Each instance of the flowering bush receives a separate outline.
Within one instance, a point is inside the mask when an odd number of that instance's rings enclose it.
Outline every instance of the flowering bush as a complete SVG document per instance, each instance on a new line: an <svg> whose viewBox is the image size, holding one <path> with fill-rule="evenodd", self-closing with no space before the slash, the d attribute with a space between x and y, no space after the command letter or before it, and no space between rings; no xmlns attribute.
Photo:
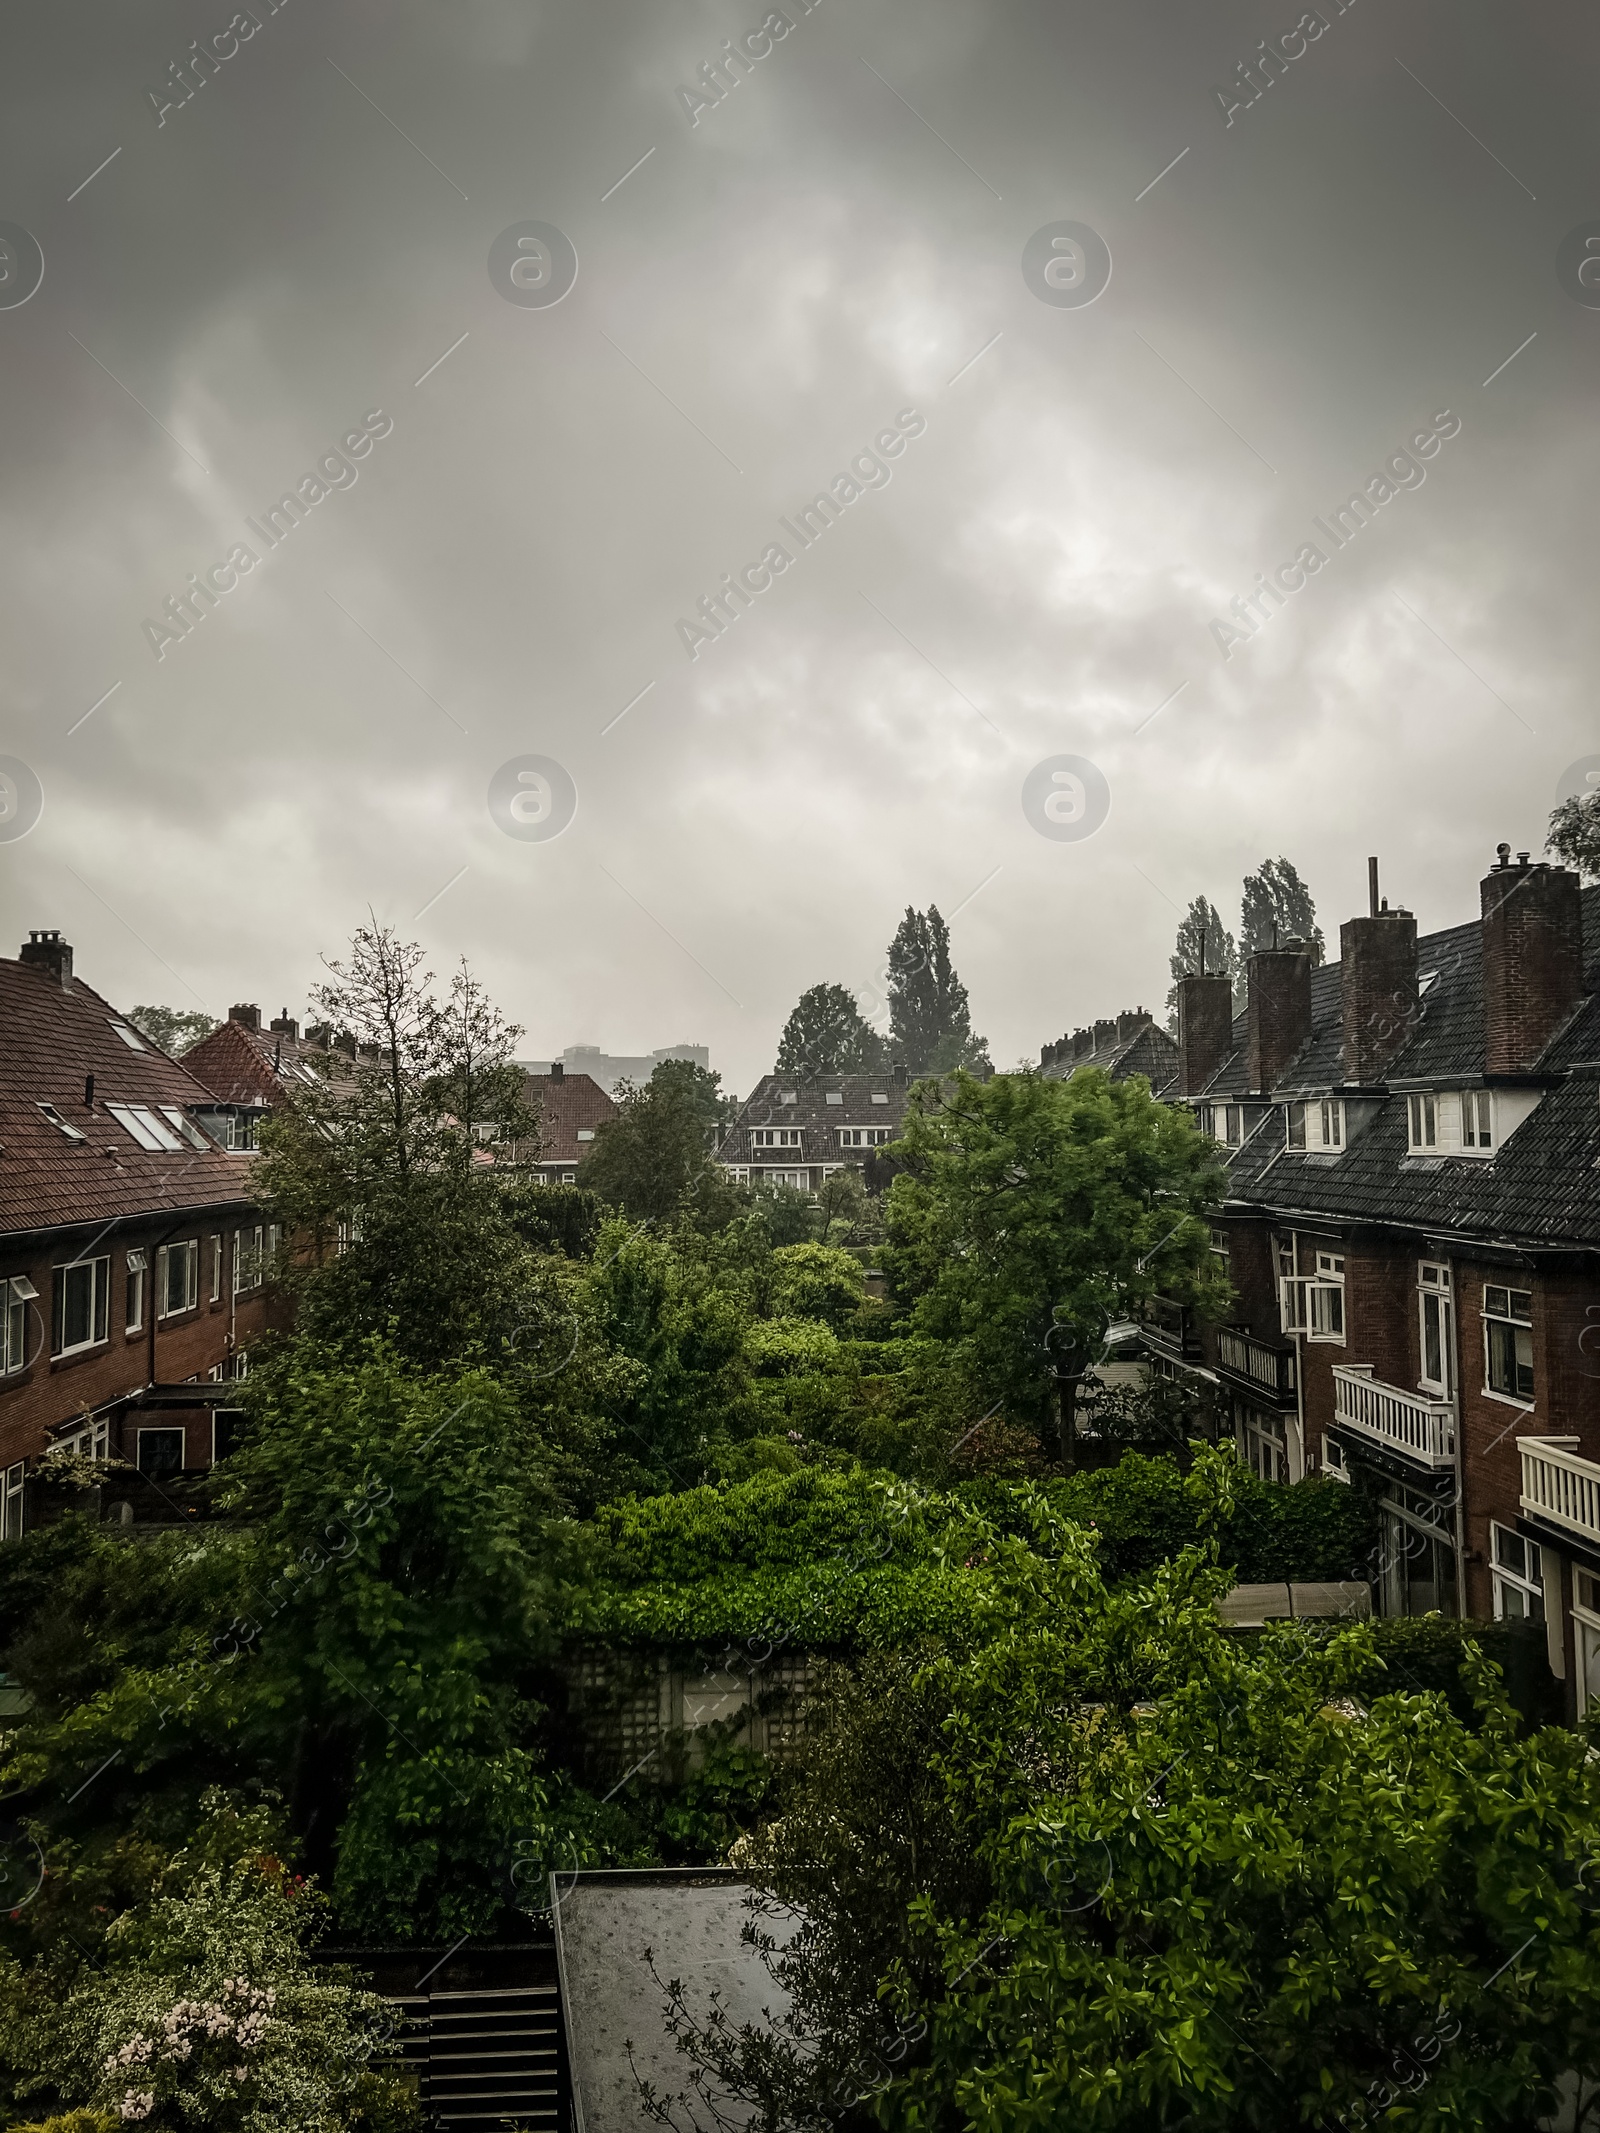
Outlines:
<svg viewBox="0 0 1600 2133"><path fill-rule="evenodd" d="M179 1857L150 1899L112 1920L96 1965L74 1965L58 1950L35 1966L8 1963L0 1973L0 2033L17 2094L45 2093L101 2113L112 2125L199 2133L353 2133L356 2128L395 2133L415 2119L409 2095L380 2067L394 2023L388 2002L357 1987L348 1972L314 1964L309 1953L321 1898L258 1843L222 1866ZM228 1811L211 1795L212 1818Z"/></svg>

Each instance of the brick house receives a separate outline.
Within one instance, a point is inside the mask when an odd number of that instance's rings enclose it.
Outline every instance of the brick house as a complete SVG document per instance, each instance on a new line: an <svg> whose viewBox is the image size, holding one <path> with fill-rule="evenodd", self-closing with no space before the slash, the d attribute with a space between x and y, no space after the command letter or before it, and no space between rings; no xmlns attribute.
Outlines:
<svg viewBox="0 0 1600 2133"><path fill-rule="evenodd" d="M261 1117L277 1106L296 1082L321 1082L324 1077L315 1062L328 1060L328 1035L302 1037L296 1020L285 1011L263 1031L259 1008L252 1003L232 1006L227 1020L183 1054L183 1066L211 1091L216 1102L204 1122L230 1150L254 1151Z"/></svg>
<svg viewBox="0 0 1600 2133"><path fill-rule="evenodd" d="M0 959L0 1533L13 1538L31 1518L31 1469L44 1451L62 1445L98 1457L119 1455L144 1475L146 1500L163 1477L206 1468L217 1455L232 1380L243 1371L243 1345L267 1325L265 1279L279 1240L250 1202L246 1156L226 1150L201 1123L217 1108L214 1093L186 1066L169 1058L73 974L72 950L57 932L34 932L15 960Z"/></svg>
<svg viewBox="0 0 1600 2133"><path fill-rule="evenodd" d="M1575 1711L1600 1692L1600 993L1600 889L1503 847L1482 884L1479 919L1420 939L1412 916L1379 900L1373 861L1369 912L1341 927L1339 962L1316 967L1295 941L1250 958L1248 1009L1235 1017L1227 978L1182 978L1176 1092L1226 1151L1231 1185L1212 1247L1224 1258L1237 1295L1233 1323L1206 1329L1172 1306L1146 1343L1160 1370L1205 1372L1228 1398L1238 1449L1259 1473L1289 1480L1319 1470L1373 1491L1384 1529L1374 1580L1379 1611L1543 1619L1551 1662Z"/></svg>
<svg viewBox="0 0 1600 2133"><path fill-rule="evenodd" d="M840 1167L869 1168L873 1152L899 1137L907 1106L909 1083L904 1065L880 1072L825 1075L810 1084L776 1072L762 1077L724 1135L716 1159L740 1182L784 1185L812 1193Z"/></svg>
<svg viewBox="0 0 1600 2133"><path fill-rule="evenodd" d="M600 1125L618 1114L618 1106L589 1073L565 1071L564 1062L554 1062L547 1072L528 1071L524 1077L526 1101L540 1115L539 1158L525 1166L547 1184L580 1183L580 1171Z"/></svg>

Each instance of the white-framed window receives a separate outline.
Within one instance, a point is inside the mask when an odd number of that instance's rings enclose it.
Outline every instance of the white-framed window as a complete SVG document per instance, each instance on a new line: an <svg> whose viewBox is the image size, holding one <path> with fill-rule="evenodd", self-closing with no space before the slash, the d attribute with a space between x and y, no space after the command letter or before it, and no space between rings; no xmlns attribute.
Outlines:
<svg viewBox="0 0 1600 2133"><path fill-rule="evenodd" d="M1486 1392L1522 1405L1533 1404L1535 1397L1532 1333L1532 1292L1486 1283L1483 1292L1482 1314L1484 1329Z"/></svg>
<svg viewBox="0 0 1600 2133"><path fill-rule="evenodd" d="M169 1427L138 1428L136 1458L139 1474L156 1482L167 1476L182 1473L185 1456L185 1430Z"/></svg>
<svg viewBox="0 0 1600 2133"><path fill-rule="evenodd" d="M824 1101L827 1106L841 1107L845 1101L842 1091L825 1091Z"/></svg>
<svg viewBox="0 0 1600 2133"><path fill-rule="evenodd" d="M731 1165L724 1165L731 1180L737 1183L744 1184L749 1182L751 1174L749 1166Z"/></svg>
<svg viewBox="0 0 1600 2133"><path fill-rule="evenodd" d="M1209 1253L1221 1262L1224 1271L1228 1270L1229 1250L1227 1232L1219 1227L1209 1226Z"/></svg>
<svg viewBox="0 0 1600 2133"><path fill-rule="evenodd" d="M875 1105L887 1105L890 1100L887 1092L870 1092L869 1101Z"/></svg>
<svg viewBox="0 0 1600 2133"><path fill-rule="evenodd" d="M893 1138L893 1129L886 1127L846 1127L836 1129L838 1143L841 1148L874 1148L888 1143Z"/></svg>
<svg viewBox="0 0 1600 2133"><path fill-rule="evenodd" d="M80 1142L86 1141L87 1137L82 1131L68 1121L53 1103L41 1101L37 1103L36 1107L48 1122L64 1135L69 1141Z"/></svg>
<svg viewBox="0 0 1600 2133"><path fill-rule="evenodd" d="M1491 1550L1494 1615L1496 1619L1542 1621L1546 1617L1540 1547L1512 1529L1491 1522Z"/></svg>
<svg viewBox="0 0 1600 2133"><path fill-rule="evenodd" d="M808 1170L802 1169L789 1170L778 1169L766 1171L764 1175L767 1183L774 1186L784 1186L803 1191L810 1190L810 1174Z"/></svg>
<svg viewBox="0 0 1600 2133"><path fill-rule="evenodd" d="M1261 1480L1285 1483L1290 1479L1285 1421L1282 1417L1236 1402L1234 1413L1237 1441L1242 1459Z"/></svg>
<svg viewBox="0 0 1600 2133"><path fill-rule="evenodd" d="M753 1148L800 1148L803 1144L803 1129L756 1128L750 1130L750 1143Z"/></svg>
<svg viewBox="0 0 1600 2133"><path fill-rule="evenodd" d="M131 1334L140 1331L144 1325L148 1271L148 1253L143 1247L128 1250L126 1254L125 1331Z"/></svg>
<svg viewBox="0 0 1600 2133"><path fill-rule="evenodd" d="M1242 1144L1244 1133L1244 1112L1242 1104L1219 1104L1212 1107L1212 1132L1215 1139L1231 1148Z"/></svg>
<svg viewBox="0 0 1600 2133"><path fill-rule="evenodd" d="M1450 1268L1445 1263L1423 1261L1418 1263L1419 1328L1419 1387L1447 1399L1454 1391L1452 1344L1452 1285Z"/></svg>
<svg viewBox="0 0 1600 2133"><path fill-rule="evenodd" d="M1493 1146L1493 1093L1487 1089L1463 1091L1460 1098L1462 1147L1465 1151L1479 1153L1490 1151Z"/></svg>
<svg viewBox="0 0 1600 2133"><path fill-rule="evenodd" d="M1322 1099L1317 1107L1320 1145L1325 1150L1338 1150L1344 1146L1344 1103L1337 1099Z"/></svg>
<svg viewBox="0 0 1600 2133"><path fill-rule="evenodd" d="M594 1128L579 1128L576 1132L576 1138L579 1143L593 1142L596 1136Z"/></svg>
<svg viewBox="0 0 1600 2133"><path fill-rule="evenodd" d="M37 1290L26 1275L0 1280L0 1311L4 1312L0 1324L0 1374L11 1374L26 1368L28 1344L28 1305L37 1298Z"/></svg>
<svg viewBox="0 0 1600 2133"><path fill-rule="evenodd" d="M263 1279L263 1230L259 1225L253 1228L236 1229L234 1233L233 1258L233 1292L236 1296L260 1287Z"/></svg>
<svg viewBox="0 0 1600 2133"><path fill-rule="evenodd" d="M1342 1252L1317 1249L1314 1254L1315 1273L1305 1278L1304 1329L1308 1340L1343 1344L1345 1337L1344 1258Z"/></svg>
<svg viewBox="0 0 1600 2133"><path fill-rule="evenodd" d="M221 1233L213 1233L210 1238L209 1262L210 1266L209 1299L213 1304L220 1301L222 1293L223 1265L223 1239Z"/></svg>
<svg viewBox="0 0 1600 2133"><path fill-rule="evenodd" d="M141 1036L125 1021L111 1019L108 1026L130 1049L142 1052L149 1048Z"/></svg>
<svg viewBox="0 0 1600 2133"><path fill-rule="evenodd" d="M54 1268L54 1303L52 1355L61 1357L80 1352L106 1340L110 1260L109 1255L67 1263Z"/></svg>
<svg viewBox="0 0 1600 2133"><path fill-rule="evenodd" d="M1326 1476L1350 1484L1352 1480L1343 1446L1334 1438L1326 1435L1323 1440L1322 1470Z"/></svg>
<svg viewBox="0 0 1600 2133"><path fill-rule="evenodd" d="M25 1463L18 1462L5 1469L0 1484L0 1539L15 1540L22 1536L24 1523Z"/></svg>
<svg viewBox="0 0 1600 2133"><path fill-rule="evenodd" d="M1407 1100L1408 1122L1408 1146L1411 1152L1434 1151L1438 1145L1438 1107L1436 1098L1432 1092L1412 1093Z"/></svg>
<svg viewBox="0 0 1600 2133"><path fill-rule="evenodd" d="M1291 1102L1285 1106L1285 1146L1290 1149L1305 1149L1307 1145L1306 1106L1305 1102Z"/></svg>
<svg viewBox="0 0 1600 2133"><path fill-rule="evenodd" d="M198 1300L199 1239L190 1239L161 1246L157 1255L157 1296L158 1318L163 1319L179 1315L193 1308Z"/></svg>
<svg viewBox="0 0 1600 2133"><path fill-rule="evenodd" d="M110 1418L100 1418L75 1431L55 1438L52 1448L81 1454L89 1458L104 1460L110 1457Z"/></svg>
<svg viewBox="0 0 1600 2133"><path fill-rule="evenodd" d="M157 1107L161 1115L178 1135L194 1149L205 1152L211 1145L207 1138L178 1106L163 1104Z"/></svg>

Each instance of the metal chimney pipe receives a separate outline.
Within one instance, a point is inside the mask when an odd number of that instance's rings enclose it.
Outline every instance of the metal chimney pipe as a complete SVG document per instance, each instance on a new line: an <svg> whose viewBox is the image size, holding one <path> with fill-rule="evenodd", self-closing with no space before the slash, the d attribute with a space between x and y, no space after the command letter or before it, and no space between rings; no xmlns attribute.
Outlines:
<svg viewBox="0 0 1600 2133"><path fill-rule="evenodd" d="M1379 889L1379 859L1375 855L1368 858L1369 894L1369 914L1376 918L1380 912Z"/></svg>

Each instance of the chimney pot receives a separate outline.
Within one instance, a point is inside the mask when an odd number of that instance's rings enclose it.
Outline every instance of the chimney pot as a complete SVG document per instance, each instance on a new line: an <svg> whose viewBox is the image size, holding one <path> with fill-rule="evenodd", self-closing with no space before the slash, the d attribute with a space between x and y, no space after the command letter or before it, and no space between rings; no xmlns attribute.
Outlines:
<svg viewBox="0 0 1600 2133"><path fill-rule="evenodd" d="M1369 916L1378 916L1380 911L1379 890L1379 859L1375 856L1369 856L1368 863L1369 897Z"/></svg>
<svg viewBox="0 0 1600 2133"><path fill-rule="evenodd" d="M1498 866L1505 867L1509 865L1511 850L1509 843L1501 842L1496 846Z"/></svg>
<svg viewBox="0 0 1600 2133"><path fill-rule="evenodd" d="M297 1019L289 1016L285 1008L278 1018L274 1018L269 1027L272 1033L298 1040L299 1034L299 1025Z"/></svg>
<svg viewBox="0 0 1600 2133"><path fill-rule="evenodd" d="M1527 851L1522 851L1517 854L1519 868L1527 869L1530 859L1530 853Z"/></svg>
<svg viewBox="0 0 1600 2133"><path fill-rule="evenodd" d="M254 1032L260 1032L260 1011L258 1005L246 1003L233 1005L229 1010L228 1020Z"/></svg>
<svg viewBox="0 0 1600 2133"><path fill-rule="evenodd" d="M1575 1007L1584 991L1582 906L1579 877L1571 870L1543 863L1529 867L1524 857L1513 882L1504 866L1493 869L1481 884L1485 1071L1491 1074L1527 1071Z"/></svg>
<svg viewBox="0 0 1600 2133"><path fill-rule="evenodd" d="M894 1063L892 1070L892 1077L896 1086L903 1087L907 1085L908 1077L906 1064L902 1061Z"/></svg>
<svg viewBox="0 0 1600 2133"><path fill-rule="evenodd" d="M1119 1044L1127 1042L1137 1035L1149 1018L1142 1008L1119 1013L1116 1022L1116 1033Z"/></svg>
<svg viewBox="0 0 1600 2133"><path fill-rule="evenodd" d="M73 951L58 929L31 929L28 941L19 948L19 961L52 976L63 990L69 989L72 977Z"/></svg>

